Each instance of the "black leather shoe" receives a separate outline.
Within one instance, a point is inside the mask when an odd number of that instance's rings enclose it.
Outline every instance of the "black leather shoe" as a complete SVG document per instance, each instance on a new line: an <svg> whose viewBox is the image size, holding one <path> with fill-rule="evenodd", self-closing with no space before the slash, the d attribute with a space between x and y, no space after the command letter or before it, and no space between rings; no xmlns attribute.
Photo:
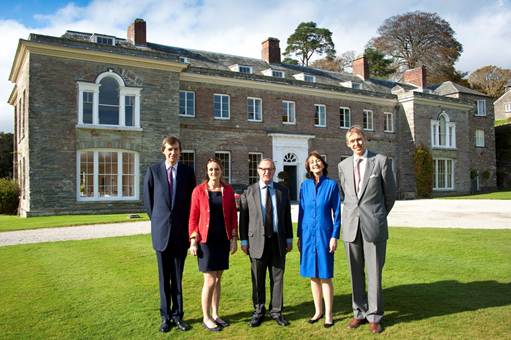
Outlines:
<svg viewBox="0 0 511 340"><path fill-rule="evenodd" d="M229 326L230 324L227 322L219 318L218 318L213 321L219 326L224 328Z"/></svg>
<svg viewBox="0 0 511 340"><path fill-rule="evenodd" d="M334 325L333 321L332 323L329 323L325 322L324 324L324 328L329 328L333 326Z"/></svg>
<svg viewBox="0 0 511 340"><path fill-rule="evenodd" d="M222 327L217 325L217 326L212 328L208 327L203 321L202 326L209 331L216 332L218 332L222 330Z"/></svg>
<svg viewBox="0 0 511 340"><path fill-rule="evenodd" d="M323 318L323 314L318 317L319 318L314 319L312 318L308 320L308 323L313 324L317 322L321 319Z"/></svg>
<svg viewBox="0 0 511 340"><path fill-rule="evenodd" d="M164 318L162 320L162 325L161 323L159 331L164 333L169 332L172 327L172 321L170 319Z"/></svg>
<svg viewBox="0 0 511 340"><path fill-rule="evenodd" d="M251 321L249 323L250 327L256 327L260 326L263 320L263 316L253 315Z"/></svg>
<svg viewBox="0 0 511 340"><path fill-rule="evenodd" d="M190 329L190 326L180 318L178 317L173 317L173 321L177 328L181 330L182 331L186 331Z"/></svg>
<svg viewBox="0 0 511 340"><path fill-rule="evenodd" d="M288 326L289 324L289 322L287 320L283 318L284 317L280 315L276 317L273 317L273 318L276 322L278 325L283 326Z"/></svg>

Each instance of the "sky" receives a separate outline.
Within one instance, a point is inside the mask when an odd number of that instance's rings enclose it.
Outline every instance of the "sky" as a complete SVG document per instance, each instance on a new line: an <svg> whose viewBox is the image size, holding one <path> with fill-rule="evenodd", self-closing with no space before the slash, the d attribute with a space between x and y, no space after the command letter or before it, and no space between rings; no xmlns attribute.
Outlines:
<svg viewBox="0 0 511 340"><path fill-rule="evenodd" d="M143 18L147 23L147 40L154 43L259 58L261 54L261 42L268 37L279 38L281 50L285 50L287 38L301 22L314 21L318 26L330 29L337 53L352 50L360 54L369 40L377 35L377 30L386 18L412 11L436 12L439 16L448 21L455 32L455 37L463 46L463 52L455 66L459 71L470 72L488 64L511 69L511 0L317 0L169 0L165 1L147 0L78 0L70 1L62 0L26 1L0 0L0 91L0 132L13 132L13 108L7 102L13 86L8 79L19 39L27 39L30 33L60 36L68 30L105 34L125 38L128 26L136 18Z"/></svg>

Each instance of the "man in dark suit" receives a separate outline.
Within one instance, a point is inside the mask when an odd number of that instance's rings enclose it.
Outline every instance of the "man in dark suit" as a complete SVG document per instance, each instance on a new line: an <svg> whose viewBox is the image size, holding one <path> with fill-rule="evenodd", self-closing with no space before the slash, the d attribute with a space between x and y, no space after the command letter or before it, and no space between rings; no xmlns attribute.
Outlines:
<svg viewBox="0 0 511 340"><path fill-rule="evenodd" d="M162 321L160 332L168 332L173 324L183 332L190 328L183 320L182 276L189 243L188 232L188 223L190 207L191 195L196 183L194 172L190 167L178 162L181 151L181 141L175 137L165 137L162 142L161 149L165 160L149 167L144 177L144 206L151 220L151 229L152 243L155 250L158 264L160 299L160 310Z"/></svg>
<svg viewBox="0 0 511 340"><path fill-rule="evenodd" d="M241 248L244 253L250 256L252 283L252 298L255 311L250 322L250 327L256 327L260 325L265 313L265 276L269 269L271 298L269 307L271 316L280 326L286 326L290 323L282 317L283 302L283 284L285 265L285 257L287 252L291 251L293 234L290 209L289 194L286 188L272 181L275 170L275 165L271 159L262 159L258 166L259 182L255 183L247 188L240 198L240 230Z"/></svg>
<svg viewBox="0 0 511 340"><path fill-rule="evenodd" d="M342 212L342 238L344 242L351 276L352 292L352 302L354 317L348 324L348 328L353 329L357 328L362 324L368 322L371 333L380 333L383 329L381 323L383 315L382 272L384 266L388 234L387 215L391 210L396 199L396 186L390 160L384 155L374 153L366 149L367 140L362 129L354 125L346 134L346 142L348 147L352 149L354 155L338 163L338 169L342 195L344 199L344 206ZM366 291L365 272L367 276L367 293Z"/></svg>

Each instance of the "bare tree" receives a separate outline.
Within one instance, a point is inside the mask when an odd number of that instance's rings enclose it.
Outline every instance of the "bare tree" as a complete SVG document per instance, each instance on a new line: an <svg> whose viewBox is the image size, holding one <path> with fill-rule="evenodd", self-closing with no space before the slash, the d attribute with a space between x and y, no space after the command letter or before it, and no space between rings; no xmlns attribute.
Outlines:
<svg viewBox="0 0 511 340"><path fill-rule="evenodd" d="M427 67L429 75L437 80L445 80L453 78L449 73L456 72L453 66L463 51L462 45L454 37L455 33L448 22L435 13L417 11L391 17L385 20L377 31L379 35L371 40L368 45L393 58L397 65L407 68L414 68L423 65Z"/></svg>
<svg viewBox="0 0 511 340"><path fill-rule="evenodd" d="M500 68L496 66L492 65L488 65L480 68L472 72L468 77L468 81L471 86L480 90L489 96L495 98L500 97L504 93L504 89L507 81L511 79L511 69Z"/></svg>
<svg viewBox="0 0 511 340"><path fill-rule="evenodd" d="M310 65L312 67L330 71L334 71L339 72L345 71L350 68L355 57L355 51L350 51L343 52L341 55L334 58L330 57L327 57L313 61Z"/></svg>

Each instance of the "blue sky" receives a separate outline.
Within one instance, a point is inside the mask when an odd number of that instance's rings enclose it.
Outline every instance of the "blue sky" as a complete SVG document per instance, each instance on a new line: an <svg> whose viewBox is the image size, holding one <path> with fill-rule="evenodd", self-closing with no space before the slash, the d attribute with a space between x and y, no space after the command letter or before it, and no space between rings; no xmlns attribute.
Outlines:
<svg viewBox="0 0 511 340"><path fill-rule="evenodd" d="M0 45L2 49L0 56L0 131L13 131L13 109L6 102L13 85L7 80L19 39L26 39L30 32L56 36L60 36L67 30L90 32L126 37L127 26L136 18L144 18L147 23L148 41L175 46L220 52L251 57L260 58L261 42L268 37L280 38L282 51L288 37L300 22L315 21L319 26L331 29L338 54L350 50L361 53L369 39L376 36L377 29L387 17L417 10L435 12L450 23L465 51L455 65L458 70L469 72L483 66L492 64L501 67L511 68L511 0L367 0L363 1L345 0L156 0L88 0L12 1L0 0Z"/></svg>

